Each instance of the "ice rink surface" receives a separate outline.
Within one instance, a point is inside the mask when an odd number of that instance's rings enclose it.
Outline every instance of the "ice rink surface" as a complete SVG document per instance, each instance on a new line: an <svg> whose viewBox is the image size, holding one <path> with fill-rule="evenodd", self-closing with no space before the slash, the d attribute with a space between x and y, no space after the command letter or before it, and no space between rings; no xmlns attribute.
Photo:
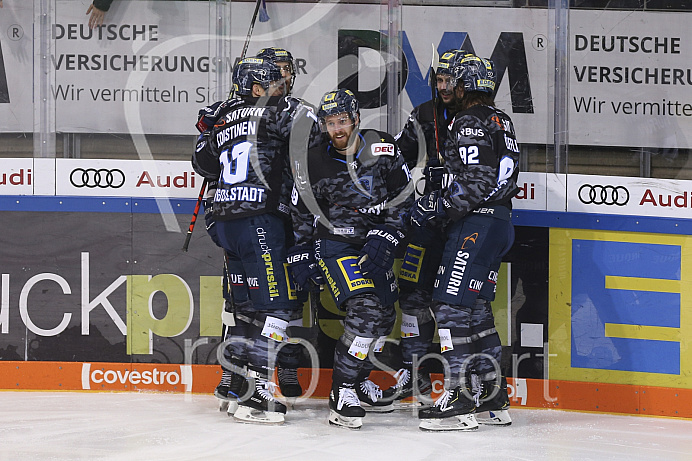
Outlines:
<svg viewBox="0 0 692 461"><path fill-rule="evenodd" d="M511 409L513 424L507 428L482 426L475 432L435 433L419 431L417 419L408 410L385 414L367 414L362 430L356 431L328 426L326 400L311 400L298 403L288 412L284 426L265 426L239 423L217 410L217 402L214 396L152 393L26 392L0 391L0 461L37 460L225 460L301 460L305 461L462 460L692 460L692 420L671 419L584 413L554 410Z"/></svg>

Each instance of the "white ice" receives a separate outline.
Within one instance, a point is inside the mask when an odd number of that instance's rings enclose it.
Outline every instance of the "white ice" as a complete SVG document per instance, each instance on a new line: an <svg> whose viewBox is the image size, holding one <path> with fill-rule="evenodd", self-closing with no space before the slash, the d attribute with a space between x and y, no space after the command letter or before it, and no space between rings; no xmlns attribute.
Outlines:
<svg viewBox="0 0 692 461"><path fill-rule="evenodd" d="M206 460L231 461L299 460L304 461L465 460L688 460L692 459L692 420L511 408L514 423L508 427L481 427L477 432L433 433L419 431L417 419L409 412L367 415L362 430L355 431L327 425L327 401L311 400L298 403L288 412L284 426L266 426L238 423L217 410L217 402L214 396L153 393L19 392L0 392L0 460L16 461L25 460Z"/></svg>

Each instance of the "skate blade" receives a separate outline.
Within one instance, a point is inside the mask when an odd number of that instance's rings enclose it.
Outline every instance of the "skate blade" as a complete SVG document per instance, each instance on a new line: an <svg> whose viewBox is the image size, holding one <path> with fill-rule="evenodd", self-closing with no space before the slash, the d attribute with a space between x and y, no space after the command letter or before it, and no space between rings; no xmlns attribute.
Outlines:
<svg viewBox="0 0 692 461"><path fill-rule="evenodd" d="M478 429L478 423L473 414L466 414L464 415L458 415L446 418L422 419L419 425L419 429L426 431L472 431Z"/></svg>
<svg viewBox="0 0 692 461"><path fill-rule="evenodd" d="M419 410L431 407L434 402L429 396L426 401L418 400L412 398L408 398L404 400L395 401L393 404L394 410L399 411L403 410L404 411Z"/></svg>
<svg viewBox="0 0 692 461"><path fill-rule="evenodd" d="M233 416L234 414L238 409L239 405L237 401L228 401L227 403L227 407L226 411L228 415L229 416Z"/></svg>
<svg viewBox="0 0 692 461"><path fill-rule="evenodd" d="M512 420L507 410L497 410L495 411L490 411L486 414L476 416L476 419L479 424L501 426L508 426L512 424Z"/></svg>
<svg viewBox="0 0 692 461"><path fill-rule="evenodd" d="M222 400L229 400L229 399L228 395L224 395L220 393L216 390L214 391L214 395L217 399Z"/></svg>
<svg viewBox="0 0 692 461"><path fill-rule="evenodd" d="M383 405L379 406L375 406L369 405L362 403L362 407L366 412L371 413L390 413L394 411L395 409L394 404Z"/></svg>
<svg viewBox="0 0 692 461"><path fill-rule="evenodd" d="M328 420L330 425L351 429L358 430L363 426L362 417L348 417L342 416L333 410L330 410L329 418Z"/></svg>
<svg viewBox="0 0 692 461"><path fill-rule="evenodd" d="M258 410L250 407L239 405L237 409L233 414L234 419L241 422L248 423L275 425L280 425L284 423L284 414L279 412L273 412Z"/></svg>
<svg viewBox="0 0 692 461"><path fill-rule="evenodd" d="M219 411L222 412L226 412L228 408L229 404L229 401L227 400L223 400L219 399Z"/></svg>

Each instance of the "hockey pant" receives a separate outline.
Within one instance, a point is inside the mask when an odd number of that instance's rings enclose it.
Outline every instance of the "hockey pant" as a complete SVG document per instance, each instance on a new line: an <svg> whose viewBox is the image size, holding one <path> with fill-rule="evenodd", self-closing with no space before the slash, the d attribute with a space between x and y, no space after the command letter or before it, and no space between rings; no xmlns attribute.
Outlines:
<svg viewBox="0 0 692 461"><path fill-rule="evenodd" d="M378 297L372 294L365 294L347 299L342 306L347 312L344 322L344 332L338 341L335 348L333 370L333 382L338 385L354 385L368 375L372 367L372 362L367 358L375 350L378 339L387 335L391 332L396 319L396 313L393 305L382 306Z"/></svg>
<svg viewBox="0 0 692 461"><path fill-rule="evenodd" d="M432 289L444 246L444 236L440 230L428 228L414 228L410 234L410 240L403 255L402 264L398 279L400 288L399 303L402 312L401 335L401 351L404 364L408 365L412 364L414 355L420 358L430 351L435 329L435 325L430 307L432 300Z"/></svg>
<svg viewBox="0 0 692 461"><path fill-rule="evenodd" d="M403 363L407 365L412 364L415 355L418 360L429 352L432 343L435 330L435 322L430 308L431 300L431 293L418 289L408 292L401 292L399 301L402 314L401 329L401 340L400 345Z"/></svg>
<svg viewBox="0 0 692 461"><path fill-rule="evenodd" d="M438 326L442 356L449 366L452 388L466 383L466 375L472 372L478 375L482 381L495 379L500 370L501 344L498 334L494 327L494 321L489 302L479 299L473 307L434 303L433 308Z"/></svg>

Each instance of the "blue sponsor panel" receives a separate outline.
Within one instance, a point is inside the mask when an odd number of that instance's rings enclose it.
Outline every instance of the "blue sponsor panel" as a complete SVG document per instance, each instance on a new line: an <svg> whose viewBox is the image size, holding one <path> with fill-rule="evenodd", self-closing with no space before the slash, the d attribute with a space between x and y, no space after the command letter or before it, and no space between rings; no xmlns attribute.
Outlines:
<svg viewBox="0 0 692 461"><path fill-rule="evenodd" d="M680 375L680 344L679 339L681 307L679 286L682 263L681 246L675 245L573 239L572 244L571 350L571 366L577 368L604 369Z"/></svg>

